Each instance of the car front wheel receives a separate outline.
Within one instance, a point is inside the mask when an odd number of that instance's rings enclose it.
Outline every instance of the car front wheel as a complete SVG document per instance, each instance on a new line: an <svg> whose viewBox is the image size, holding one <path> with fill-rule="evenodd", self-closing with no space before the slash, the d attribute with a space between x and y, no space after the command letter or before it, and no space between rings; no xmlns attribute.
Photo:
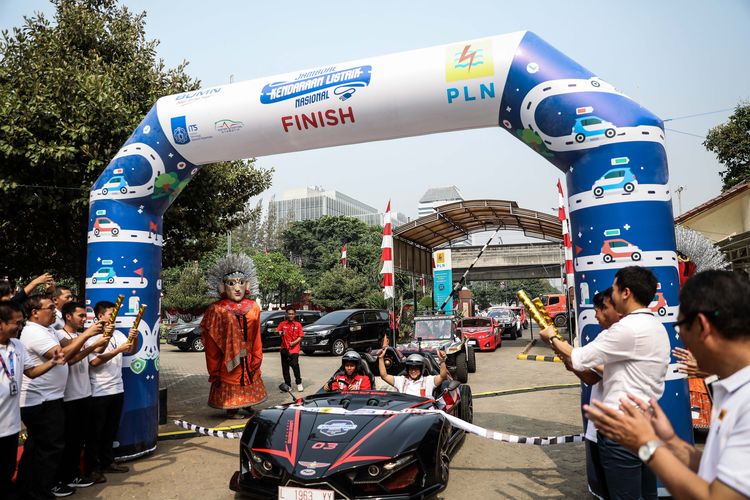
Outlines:
<svg viewBox="0 0 750 500"><path fill-rule="evenodd" d="M467 346L467 352L468 358L467 363L468 373L476 373L476 353L475 349L471 346Z"/></svg>
<svg viewBox="0 0 750 500"><path fill-rule="evenodd" d="M583 143L585 140L585 135L581 133L579 133L575 135L575 141L579 143Z"/></svg>
<svg viewBox="0 0 750 500"><path fill-rule="evenodd" d="M632 183L626 183L623 187L623 188L626 193L630 193L634 191L635 187L636 186Z"/></svg>
<svg viewBox="0 0 750 500"><path fill-rule="evenodd" d="M459 352L456 358L456 367L455 371L456 379L457 380L462 383L468 383L468 365L467 360L465 355Z"/></svg>
<svg viewBox="0 0 750 500"><path fill-rule="evenodd" d="M613 261L613 257L609 254L604 254L603 259L605 263L610 263Z"/></svg>
<svg viewBox="0 0 750 500"><path fill-rule="evenodd" d="M605 132L605 136L608 138L612 138L614 137L616 133L614 129L607 129Z"/></svg>
<svg viewBox="0 0 750 500"><path fill-rule="evenodd" d="M200 337L198 337L192 341L191 346L191 350L195 351L196 352L202 352L206 349Z"/></svg>
<svg viewBox="0 0 750 500"><path fill-rule="evenodd" d="M339 356L343 355L346 349L346 342L342 339L336 339L332 344L331 349L331 353L334 355Z"/></svg>
<svg viewBox="0 0 750 500"><path fill-rule="evenodd" d="M604 192L603 188L599 186L598 185L595 189L594 187L593 193L595 197L599 197L603 196Z"/></svg>

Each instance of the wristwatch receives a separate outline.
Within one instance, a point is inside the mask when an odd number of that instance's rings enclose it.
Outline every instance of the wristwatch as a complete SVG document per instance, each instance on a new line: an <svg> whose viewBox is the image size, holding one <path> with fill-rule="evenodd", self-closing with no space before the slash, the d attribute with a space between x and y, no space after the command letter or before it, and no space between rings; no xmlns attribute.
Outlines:
<svg viewBox="0 0 750 500"><path fill-rule="evenodd" d="M657 448L664 445L661 441L657 440L651 440L640 446L638 450L638 456L643 462L647 464L652 458Z"/></svg>

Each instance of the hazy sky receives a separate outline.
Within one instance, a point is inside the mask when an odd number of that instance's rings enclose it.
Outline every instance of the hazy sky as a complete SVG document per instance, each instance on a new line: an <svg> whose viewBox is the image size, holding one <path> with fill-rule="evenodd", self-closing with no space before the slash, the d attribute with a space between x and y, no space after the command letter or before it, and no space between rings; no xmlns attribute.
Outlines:
<svg viewBox="0 0 750 500"><path fill-rule="evenodd" d="M191 61L186 71L207 86L227 83L232 74L238 82L306 68L527 29L534 32L665 120L734 107L739 101L750 98L750 29L750 0L695 1L528 1L524 2L478 1L463 4L443 1L303 2L204 1L184 0L180 2L124 0L131 11L147 10L147 36L161 40L157 53L171 68L183 60ZM390 197L395 209L415 218L418 200L428 187L456 184L466 199L485 198L516 200L521 207L548 212L557 204L556 182L561 173L505 131L494 128L270 156L257 159L261 166L276 167L272 188L263 197L297 186L320 185L346 193L382 210ZM731 111L667 122L667 134L672 190L683 185L682 207L685 211L720 193L719 163L701 144L708 129L725 121ZM0 0L0 28L22 25L22 16L40 10L51 15L52 5L43 0Z"/></svg>

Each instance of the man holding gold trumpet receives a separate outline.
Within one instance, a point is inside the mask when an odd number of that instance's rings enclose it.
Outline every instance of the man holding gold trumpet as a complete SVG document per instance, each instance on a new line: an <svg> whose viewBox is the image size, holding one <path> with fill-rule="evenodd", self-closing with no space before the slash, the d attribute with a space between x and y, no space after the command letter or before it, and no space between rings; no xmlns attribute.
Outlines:
<svg viewBox="0 0 750 500"><path fill-rule="evenodd" d="M97 344L102 337L108 339L106 344L95 349L89 356L89 371L92 394L90 407L91 423L85 445L86 468L91 478L97 483L106 481L103 473L128 473L129 467L114 463L113 444L117 435L124 398L124 388L122 374L123 354L134 354L137 350L138 329L132 327L127 338L114 328L118 309L117 304L103 300L95 305L94 310L97 321L104 323L104 332L88 340L86 346ZM118 297L118 304L123 302Z"/></svg>
<svg viewBox="0 0 750 500"><path fill-rule="evenodd" d="M600 335L585 346L574 348L558 336L551 326L540 332L540 337L549 343L558 354L568 360L575 371L587 371L604 364L602 379L602 400L605 405L617 409L620 405L620 400L630 393L645 401L661 398L670 357L670 345L666 329L648 308L657 290L657 279L650 270L636 265L619 269L612 284L612 301L616 311L622 315L622 319L610 327L605 335ZM601 462L605 475L610 498L657 498L656 476L637 456L618 443L598 433L597 445Z"/></svg>

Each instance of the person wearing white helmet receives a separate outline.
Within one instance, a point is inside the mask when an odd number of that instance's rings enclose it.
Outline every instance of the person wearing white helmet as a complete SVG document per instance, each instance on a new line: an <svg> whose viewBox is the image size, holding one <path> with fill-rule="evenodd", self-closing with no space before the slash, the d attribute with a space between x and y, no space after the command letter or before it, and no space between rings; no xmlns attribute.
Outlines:
<svg viewBox="0 0 750 500"><path fill-rule="evenodd" d="M448 378L448 370L446 364L446 354L442 351L438 349L437 354L440 361L440 374L433 376L429 375L425 375L424 371L426 361L423 355L414 353L408 356L405 362L406 368L406 376L394 376L387 373L384 361L384 357L387 345L387 339L378 356L380 377L387 383L396 388L399 392L422 397L431 397L435 387L439 385Z"/></svg>

